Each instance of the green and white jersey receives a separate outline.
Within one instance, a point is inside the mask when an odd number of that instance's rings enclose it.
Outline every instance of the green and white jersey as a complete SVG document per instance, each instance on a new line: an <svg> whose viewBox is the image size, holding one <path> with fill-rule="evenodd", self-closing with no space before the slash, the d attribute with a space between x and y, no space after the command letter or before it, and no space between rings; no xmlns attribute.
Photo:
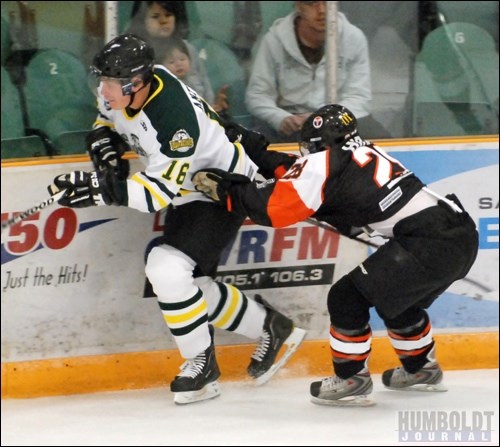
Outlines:
<svg viewBox="0 0 500 447"><path fill-rule="evenodd" d="M253 179L258 168L246 154L239 143L233 144L228 140L215 112L197 93L179 80L164 67L157 64L154 70L154 78L149 98L138 113L132 115L126 110L110 110L101 96L98 101L99 115L94 127L107 126L115 129L130 146L141 158L145 165L144 171L137 172L127 179L128 206L144 212L153 212L167 207L170 203L179 204L194 200L211 200L195 190L191 178L197 170L210 167L246 175Z"/></svg>

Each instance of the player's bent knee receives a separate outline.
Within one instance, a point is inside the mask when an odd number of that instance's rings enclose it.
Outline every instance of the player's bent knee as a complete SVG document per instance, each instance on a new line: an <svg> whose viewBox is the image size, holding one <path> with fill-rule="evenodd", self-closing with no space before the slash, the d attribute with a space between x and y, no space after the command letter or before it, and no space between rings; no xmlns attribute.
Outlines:
<svg viewBox="0 0 500 447"><path fill-rule="evenodd" d="M192 261L176 249L166 246L153 247L148 257L145 271L148 278L152 285L155 292L160 299L167 297L174 300L184 297L191 292L193 285L192 273L194 266Z"/></svg>
<svg viewBox="0 0 500 447"><path fill-rule="evenodd" d="M349 277L346 275L332 286L328 294L327 304L332 326L348 329L353 329L365 326L369 320L369 309L370 305L363 296L357 289Z"/></svg>

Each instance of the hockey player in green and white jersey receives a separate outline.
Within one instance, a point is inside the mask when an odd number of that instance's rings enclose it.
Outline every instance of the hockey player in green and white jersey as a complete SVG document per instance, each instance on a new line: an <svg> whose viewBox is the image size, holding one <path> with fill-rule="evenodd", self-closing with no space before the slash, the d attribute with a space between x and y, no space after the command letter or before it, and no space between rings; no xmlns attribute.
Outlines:
<svg viewBox="0 0 500 447"><path fill-rule="evenodd" d="M270 379L296 349L305 336L305 331L295 327L292 321L269 305L258 296L252 300L235 287L214 280L221 252L236 235L244 219L224 209L197 191L191 181L193 174L200 169L214 166L231 173L242 174L254 179L258 167L245 151L254 152L253 158L266 173L279 172L289 156L267 150L259 136L241 128L241 142L230 143L218 116L198 94L180 81L164 67L154 63L154 50L136 35L124 34L110 41L94 58L92 70L98 97L98 117L87 139L88 150L96 170L92 172L76 171L56 177L48 190L53 194L65 188L68 192L59 204L75 208L99 205L120 205L146 212L155 212L166 208L165 231L160 244L152 249L147 259L146 274L157 296L163 316L185 361L171 385L175 403L184 404L217 397L220 393L217 381L220 374L215 356L212 325L259 341L248 368L248 373L259 385ZM128 146L142 157L146 169L129 176L128 162L121 157ZM288 348L281 357L277 354L284 345Z"/></svg>

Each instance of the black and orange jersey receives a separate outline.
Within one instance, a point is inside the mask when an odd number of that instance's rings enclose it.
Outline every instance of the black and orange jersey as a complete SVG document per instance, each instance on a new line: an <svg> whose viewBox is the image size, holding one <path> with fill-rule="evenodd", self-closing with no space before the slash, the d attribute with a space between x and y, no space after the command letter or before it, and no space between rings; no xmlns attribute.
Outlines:
<svg viewBox="0 0 500 447"><path fill-rule="evenodd" d="M361 227L388 219L405 206L424 185L413 173L379 147L356 136L346 142L342 147L332 148L299 158L295 162L282 178L258 184L235 185L230 190L231 201L235 210L247 215L256 223L263 225L277 227L287 226L311 217L327 222L340 229L352 226Z"/></svg>

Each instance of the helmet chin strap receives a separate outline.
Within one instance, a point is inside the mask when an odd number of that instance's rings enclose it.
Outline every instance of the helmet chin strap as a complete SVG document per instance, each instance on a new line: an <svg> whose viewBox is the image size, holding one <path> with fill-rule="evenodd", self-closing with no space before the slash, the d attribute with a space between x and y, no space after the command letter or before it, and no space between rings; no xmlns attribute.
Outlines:
<svg viewBox="0 0 500 447"><path fill-rule="evenodd" d="M148 84L150 83L146 84L143 83L143 86L141 87L135 92L132 91L129 96L130 96L130 100L127 106L128 107L130 107L133 102L134 102L135 96L138 92L147 87Z"/></svg>
<svg viewBox="0 0 500 447"><path fill-rule="evenodd" d="M129 95L130 97L130 98L129 102L127 106L127 108L129 108L133 102L135 97L135 92L133 92Z"/></svg>

